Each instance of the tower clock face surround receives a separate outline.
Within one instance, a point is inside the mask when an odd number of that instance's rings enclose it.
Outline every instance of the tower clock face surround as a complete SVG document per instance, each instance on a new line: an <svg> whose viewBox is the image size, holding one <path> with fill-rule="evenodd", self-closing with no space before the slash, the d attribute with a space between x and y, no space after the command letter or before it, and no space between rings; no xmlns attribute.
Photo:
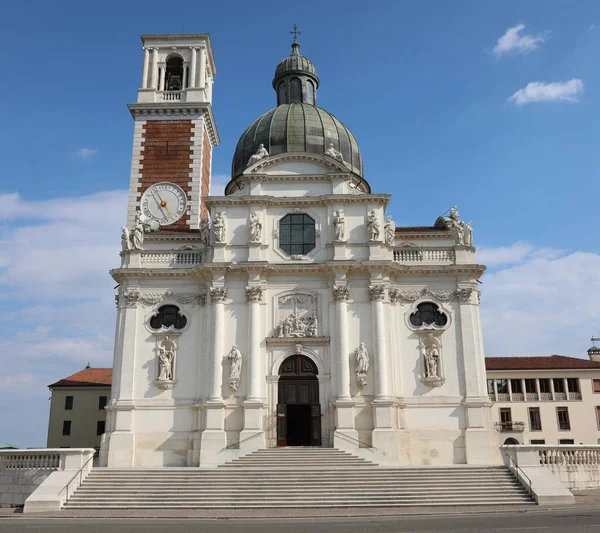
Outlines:
<svg viewBox="0 0 600 533"><path fill-rule="evenodd" d="M182 217L185 212L187 205L186 193L178 186L172 183L166 182L162 182L153 185L147 188L142 195L141 200L141 210L144 215L149 218L158 221L162 227L175 223Z"/></svg>

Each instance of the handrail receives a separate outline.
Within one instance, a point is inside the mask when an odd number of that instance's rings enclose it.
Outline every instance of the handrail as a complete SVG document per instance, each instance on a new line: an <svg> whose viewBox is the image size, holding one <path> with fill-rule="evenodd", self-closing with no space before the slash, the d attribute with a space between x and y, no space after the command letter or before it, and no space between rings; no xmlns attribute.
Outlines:
<svg viewBox="0 0 600 533"><path fill-rule="evenodd" d="M531 480L520 467L519 467L517 462L507 453L505 454L504 454L511 462L514 466L517 471L528 481L529 487L529 495L533 497L532 483ZM518 474L517 477L518 479Z"/></svg>
<svg viewBox="0 0 600 533"><path fill-rule="evenodd" d="M236 448L237 446L238 448L240 443L245 442L257 436L262 434L263 432L261 431L251 436L228 445L220 450L219 453L220 453L229 449Z"/></svg>
<svg viewBox="0 0 600 533"><path fill-rule="evenodd" d="M344 433L342 433L338 431L337 434L345 437L349 439L364 445L366 447L374 450L378 449L374 446L368 443L362 441Z"/></svg>
<svg viewBox="0 0 600 533"><path fill-rule="evenodd" d="M91 457L86 462L76 473L61 490L58 494L59 496L66 488L66 497L64 503L65 505L68 501L69 497L69 486L74 479L79 475L80 476L79 485L77 486L80 486L82 482L82 474L83 470L94 458L95 453Z"/></svg>

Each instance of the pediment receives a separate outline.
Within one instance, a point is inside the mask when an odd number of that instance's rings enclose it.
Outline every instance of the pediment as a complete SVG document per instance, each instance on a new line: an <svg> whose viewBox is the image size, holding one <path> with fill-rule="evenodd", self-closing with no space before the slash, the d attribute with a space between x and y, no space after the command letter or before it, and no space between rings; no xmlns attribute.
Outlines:
<svg viewBox="0 0 600 533"><path fill-rule="evenodd" d="M259 173L265 175L293 176L308 175L324 175L334 173L348 173L348 169L340 163L329 157L313 154L303 153L286 153L268 157L248 167L243 174L254 174Z"/></svg>

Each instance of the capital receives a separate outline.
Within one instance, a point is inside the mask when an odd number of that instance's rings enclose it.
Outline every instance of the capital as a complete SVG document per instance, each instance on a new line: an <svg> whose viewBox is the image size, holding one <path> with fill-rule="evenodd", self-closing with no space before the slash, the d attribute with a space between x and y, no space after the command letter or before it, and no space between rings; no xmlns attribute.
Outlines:
<svg viewBox="0 0 600 533"><path fill-rule="evenodd" d="M227 288L225 287L211 287L210 289L211 299L213 303L220 303L224 302L227 296Z"/></svg>
<svg viewBox="0 0 600 533"><path fill-rule="evenodd" d="M385 286L381 285L375 285L369 287L369 297L370 301L384 301L385 299Z"/></svg>
<svg viewBox="0 0 600 533"><path fill-rule="evenodd" d="M263 288L261 287L252 287L248 286L247 288L246 286L246 294L247 302L251 303L252 302L258 302L262 301Z"/></svg>
<svg viewBox="0 0 600 533"><path fill-rule="evenodd" d="M334 285L332 289L333 291L333 296L334 302L345 302L349 300L350 294L349 287L346 285Z"/></svg>

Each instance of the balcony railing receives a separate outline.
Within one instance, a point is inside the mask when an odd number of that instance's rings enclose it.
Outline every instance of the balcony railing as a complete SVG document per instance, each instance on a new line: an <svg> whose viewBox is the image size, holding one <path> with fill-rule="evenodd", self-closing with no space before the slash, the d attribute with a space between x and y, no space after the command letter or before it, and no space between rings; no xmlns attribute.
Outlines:
<svg viewBox="0 0 600 533"><path fill-rule="evenodd" d="M194 250L179 250L181 251L161 252L143 252L141 256L141 265L144 267L148 267L152 266L156 267L179 268L190 268L202 263L202 252Z"/></svg>
<svg viewBox="0 0 600 533"><path fill-rule="evenodd" d="M163 101L182 101L182 96L184 92L185 91L162 91L161 96Z"/></svg>
<svg viewBox="0 0 600 533"><path fill-rule="evenodd" d="M395 248L393 252L394 261L403 264L426 263L441 263L452 264L455 260L455 254L453 249L443 248L426 248L402 247L400 248Z"/></svg>
<svg viewBox="0 0 600 533"><path fill-rule="evenodd" d="M569 392L568 395L569 400L582 400L582 396L580 392Z"/></svg>
<svg viewBox="0 0 600 533"><path fill-rule="evenodd" d="M525 398L523 393L514 393L513 391L512 396L512 401L524 401Z"/></svg>
<svg viewBox="0 0 600 533"><path fill-rule="evenodd" d="M497 396L497 401L502 402L506 402L510 401L510 397L508 393L498 393Z"/></svg>
<svg viewBox="0 0 600 533"><path fill-rule="evenodd" d="M551 393L547 393L544 392L540 393L540 400L543 401L552 401L552 395Z"/></svg>
<svg viewBox="0 0 600 533"><path fill-rule="evenodd" d="M537 401L539 400L538 395L537 393L526 393L526 401Z"/></svg>
<svg viewBox="0 0 600 533"><path fill-rule="evenodd" d="M512 422L494 422L494 429L501 432L523 432L525 429L525 423L519 421Z"/></svg>
<svg viewBox="0 0 600 533"><path fill-rule="evenodd" d="M561 392L556 392L555 391L554 396L555 401L566 401L567 399L567 393Z"/></svg>

